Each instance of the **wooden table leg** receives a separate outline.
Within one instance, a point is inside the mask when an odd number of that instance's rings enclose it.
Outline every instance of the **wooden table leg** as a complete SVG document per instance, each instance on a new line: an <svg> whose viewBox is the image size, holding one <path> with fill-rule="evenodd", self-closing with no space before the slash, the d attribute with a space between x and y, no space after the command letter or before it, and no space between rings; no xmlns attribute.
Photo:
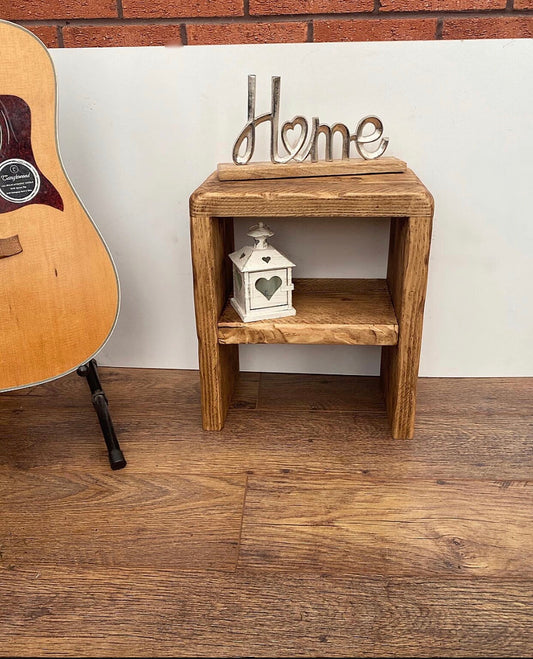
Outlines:
<svg viewBox="0 0 533 659"><path fill-rule="evenodd" d="M382 347L381 374L387 409L392 429L392 436L396 439L411 439L414 434L416 403L416 392L419 364L430 245L432 226L432 216L391 218L391 228L387 280L391 296L399 324L399 340L396 346Z"/></svg>
<svg viewBox="0 0 533 659"><path fill-rule="evenodd" d="M191 218L191 242L196 322L199 350L199 359L201 390L202 421L204 430L219 430L223 427L239 369L239 360L238 345L222 345L218 343L218 332L217 323L231 287L231 271L227 254L233 250L233 229L232 220L213 217L205 214L192 213Z"/></svg>

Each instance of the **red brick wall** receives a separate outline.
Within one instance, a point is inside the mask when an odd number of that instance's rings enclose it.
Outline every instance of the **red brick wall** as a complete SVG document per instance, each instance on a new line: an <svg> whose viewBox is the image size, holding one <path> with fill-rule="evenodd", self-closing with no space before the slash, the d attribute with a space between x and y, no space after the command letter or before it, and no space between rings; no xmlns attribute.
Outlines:
<svg viewBox="0 0 533 659"><path fill-rule="evenodd" d="M409 40L492 38L533 38L533 0L70 0L0 0L0 18L19 23L33 31L50 47L136 46L178 44L270 43L324 41Z"/></svg>

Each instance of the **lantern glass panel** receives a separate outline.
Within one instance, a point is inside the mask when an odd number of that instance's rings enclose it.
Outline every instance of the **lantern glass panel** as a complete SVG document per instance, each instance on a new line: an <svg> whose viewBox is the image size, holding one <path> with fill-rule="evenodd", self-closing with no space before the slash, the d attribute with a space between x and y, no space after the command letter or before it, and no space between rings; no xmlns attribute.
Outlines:
<svg viewBox="0 0 533 659"><path fill-rule="evenodd" d="M265 272L258 272L251 274L251 284L250 288L251 294L251 309L260 309L288 305L287 276L287 269L279 269Z"/></svg>

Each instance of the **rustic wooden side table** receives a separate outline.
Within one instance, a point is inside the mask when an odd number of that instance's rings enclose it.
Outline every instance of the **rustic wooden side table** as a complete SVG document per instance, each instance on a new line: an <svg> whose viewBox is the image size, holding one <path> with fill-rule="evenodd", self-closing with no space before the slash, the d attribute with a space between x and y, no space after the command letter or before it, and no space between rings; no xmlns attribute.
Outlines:
<svg viewBox="0 0 533 659"><path fill-rule="evenodd" d="M382 345L381 376L387 409L394 439L411 439L414 432L416 393L433 214L433 197L413 172L407 169L400 173L234 181L220 181L215 171L190 197L191 240L196 320L199 348L203 427L207 430L219 430L223 427L239 369L238 344L254 343ZM231 265L227 256L233 249L233 217L261 218L268 217L350 217L391 217L387 279L296 279L293 300L296 316L244 323L229 304L232 287Z"/></svg>

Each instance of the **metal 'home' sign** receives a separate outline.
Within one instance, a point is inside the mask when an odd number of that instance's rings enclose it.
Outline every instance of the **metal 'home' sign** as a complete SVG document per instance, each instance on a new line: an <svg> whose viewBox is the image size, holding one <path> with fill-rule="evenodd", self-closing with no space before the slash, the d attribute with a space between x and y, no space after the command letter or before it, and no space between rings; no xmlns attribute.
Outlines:
<svg viewBox="0 0 533 659"><path fill-rule="evenodd" d="M360 120L353 135L345 124L337 123L331 126L321 124L318 117L313 117L310 123L302 116L298 116L280 125L279 115L281 78L272 76L271 111L256 117L256 75L248 75L248 120L233 146L233 162L238 165L247 164L253 156L256 139L256 128L263 123L270 123L270 159L274 163L302 162L309 157L315 163L318 159L318 144L320 135L324 135L325 143L325 159L329 161L333 160L333 137L337 132L342 138L342 159L350 159L350 147L353 143L358 154L365 159L376 159L384 153L389 141L387 137L383 137L383 125L380 119L374 116L367 116ZM370 150L366 147L370 144L375 144L376 149ZM285 152L282 156L280 152L280 142Z"/></svg>

